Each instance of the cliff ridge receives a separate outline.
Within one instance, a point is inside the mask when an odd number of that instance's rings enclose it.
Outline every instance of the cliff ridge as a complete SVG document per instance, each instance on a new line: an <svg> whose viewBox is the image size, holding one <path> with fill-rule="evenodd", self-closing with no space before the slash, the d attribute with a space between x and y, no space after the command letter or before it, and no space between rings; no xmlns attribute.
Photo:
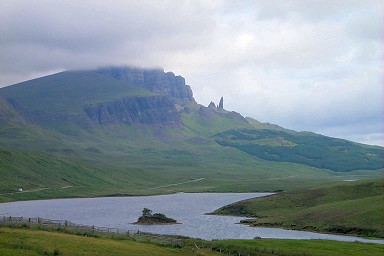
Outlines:
<svg viewBox="0 0 384 256"><path fill-rule="evenodd" d="M136 86L142 87L152 92L157 93L161 95L170 97L177 101L190 102L195 102L195 99L193 97L193 93L190 86L185 84L185 79L181 76L177 76L172 72L166 72L162 69L145 69L129 67L111 67L109 68L104 68L96 70L96 72L102 74L110 76L117 80L126 81L135 85Z"/></svg>

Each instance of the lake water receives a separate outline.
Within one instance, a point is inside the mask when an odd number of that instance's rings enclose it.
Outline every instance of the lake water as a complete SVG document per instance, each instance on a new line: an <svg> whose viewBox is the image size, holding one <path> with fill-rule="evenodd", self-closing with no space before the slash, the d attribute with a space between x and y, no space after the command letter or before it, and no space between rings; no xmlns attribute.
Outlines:
<svg viewBox="0 0 384 256"><path fill-rule="evenodd" d="M73 223L131 230L138 230L152 233L181 235L208 240L217 239L251 239L255 237L289 239L323 239L343 241L352 241L371 242L384 244L384 240L369 240L356 237L322 234L300 231L296 231L273 228L250 227L238 224L242 217L215 216L205 214L213 211L222 206L241 200L268 195L264 193L182 193L177 194L154 196L125 197L84 198L78 199L62 199L27 201L7 203L0 204L0 216L10 216L39 217L48 219L69 220ZM178 225L143 226L130 224L136 221L145 207L150 209L155 213L159 212L182 223Z"/></svg>

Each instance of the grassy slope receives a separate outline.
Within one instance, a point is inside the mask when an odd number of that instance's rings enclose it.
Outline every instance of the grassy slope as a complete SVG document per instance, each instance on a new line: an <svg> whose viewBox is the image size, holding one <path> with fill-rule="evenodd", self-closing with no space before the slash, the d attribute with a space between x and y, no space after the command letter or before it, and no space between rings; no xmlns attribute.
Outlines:
<svg viewBox="0 0 384 256"><path fill-rule="evenodd" d="M3 177L0 188L0 194L16 191L20 187L28 191L44 188L50 189L35 192L1 195L0 201L76 196L95 196L121 194L133 194L138 195L180 192L237 192L291 190L298 187L311 187L339 180L360 177L377 177L381 171L359 171L341 174L293 163L273 162L258 159L236 149L228 147L223 147L214 142L210 135L230 127L237 128L250 125L235 114L223 112L200 116L197 108L188 114L183 114L183 120L187 126L182 129L168 129L154 130L149 127L132 127L116 125L105 127L98 127L91 131L87 131L72 126L72 134L63 134L53 130L44 129L18 121L0 126L0 133L8 130L8 135L0 137L0 171ZM174 186L166 185L180 183L205 177L202 181ZM59 189L66 186L73 186L67 190ZM206 122L211 122L210 126L200 125ZM22 147L23 149L10 149L14 147ZM233 122L234 118L241 121Z"/></svg>
<svg viewBox="0 0 384 256"><path fill-rule="evenodd" d="M236 130L228 130L215 135L215 139L220 145L233 147L263 159L273 161L302 163L310 166L344 172L359 169L380 169L384 168L384 151L382 147L377 147L359 144L344 140L307 132L297 132L286 130L256 129L238 129Z"/></svg>
<svg viewBox="0 0 384 256"><path fill-rule="evenodd" d="M351 256L372 255L382 255L384 252L384 246L382 245L355 243L320 240L290 240L268 239L256 239L254 240L229 240L208 242L206 245L217 251L222 251L224 255L229 251L234 255L283 255L287 256L292 255L333 256L347 255Z"/></svg>
<svg viewBox="0 0 384 256"><path fill-rule="evenodd" d="M76 114L81 112L84 105L92 104L100 102L107 102L127 96L148 96L154 94L146 90L132 85L126 82L113 79L113 78L91 71L71 71L69 72L63 72L40 78L20 83L12 86L6 87L0 89L0 94L7 97L22 103L24 107L26 107L30 110L43 110L55 113L55 112Z"/></svg>
<svg viewBox="0 0 384 256"><path fill-rule="evenodd" d="M21 255L105 255L124 255L137 256L148 255L169 256L173 255L178 256L196 255L189 250L172 248L151 244L137 242L129 240L118 240L80 236L53 232L30 230L0 228L0 255L6 256ZM215 255L212 253L206 255Z"/></svg>
<svg viewBox="0 0 384 256"><path fill-rule="evenodd" d="M140 195L161 193L214 191L221 192L231 191L235 192L289 190L296 186L297 179L301 181L302 186L307 187L339 179L340 177L303 166L268 163L246 158L244 153L228 150L229 151L218 149L214 152L212 146L199 148L200 152L185 151L170 146L162 147L163 151L149 150L139 150L131 155L111 156L95 153L93 154L99 157L99 161L106 160L115 162L109 165L98 162L82 161L75 158L59 156L41 152L11 149L0 149L0 194L16 192L19 187L31 192L1 195L0 201L76 196L95 196L119 194L131 194ZM199 178L206 178L197 182L165 187L166 185L180 183ZM292 171L286 171L294 166L296 174L301 174L299 179L291 177ZM171 155L174 159L166 159L167 155Z"/></svg>
<svg viewBox="0 0 384 256"><path fill-rule="evenodd" d="M2 178L0 181L1 192L0 201L21 200L58 197L79 196L92 196L107 192L112 189L116 179L122 178L117 172L115 177L110 177L110 170L89 165L82 162L72 160L43 153L15 150L6 150L0 149L0 174ZM24 188L23 193L14 193L19 188Z"/></svg>
<svg viewBox="0 0 384 256"><path fill-rule="evenodd" d="M247 200L223 207L214 213L218 214L235 215L251 217L257 217L257 219L246 222L256 226L277 226L295 229L305 229L325 232L354 234L358 235L380 237L384 237L384 179L362 181L319 188L277 194L264 198L253 199Z"/></svg>
<svg viewBox="0 0 384 256"><path fill-rule="evenodd" d="M198 255L202 256L217 255L227 255L229 251L233 255L284 255L288 256L292 255L307 255L322 256L345 255L355 256L366 255L378 256L384 254L384 246L375 244L350 243L333 241L309 240L282 240L268 239L246 240L203 241L199 240L185 239L185 246L179 249L148 243L137 242L130 240L123 240L108 238L99 238L36 230L7 228L0 228L0 254L5 256L22 255L114 255L128 255L132 256L139 255ZM197 249L195 245L198 245L200 249Z"/></svg>

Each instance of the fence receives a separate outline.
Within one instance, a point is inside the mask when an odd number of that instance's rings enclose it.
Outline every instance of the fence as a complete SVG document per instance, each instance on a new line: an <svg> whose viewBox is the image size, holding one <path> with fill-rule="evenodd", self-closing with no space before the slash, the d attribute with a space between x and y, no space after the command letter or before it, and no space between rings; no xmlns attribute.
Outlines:
<svg viewBox="0 0 384 256"><path fill-rule="evenodd" d="M112 236L119 235L119 238L125 238L144 241L151 242L164 245L170 245L176 247L183 247L183 241L179 239L169 236L154 234L146 232L142 232L138 230L132 230L113 228L85 225L73 223L69 221L65 220L56 220L40 218L30 218L20 217L4 216L0 218L0 226L14 226L37 227L38 229L49 230L55 229L77 234L88 235L97 236L95 235L108 236Z"/></svg>
<svg viewBox="0 0 384 256"><path fill-rule="evenodd" d="M68 233L85 235L106 237L122 239L132 239L136 241L154 243L168 246L179 247L179 248L184 247L184 240L173 236L161 235L144 232L137 230L131 230L84 225L76 224L66 220L55 220L39 218L30 218L5 216L0 218L0 226L13 226L24 227L22 226L47 230L61 230ZM222 255L242 256L279 255L299 255L280 252L280 250L276 248L248 247L247 246L233 245L218 242L201 240L193 240L192 251L198 252L201 249L205 249L219 253ZM196 254L200 256L205 254Z"/></svg>
<svg viewBox="0 0 384 256"><path fill-rule="evenodd" d="M3 216L0 220L0 225L17 225L15 226L28 225L39 224L43 226L55 227L62 228L66 227L70 228L74 228L86 231L103 232L108 232L122 234L127 234L140 233L140 231L133 230L129 230L114 228L102 227L76 224L66 220L56 220L40 218L27 218L21 217Z"/></svg>

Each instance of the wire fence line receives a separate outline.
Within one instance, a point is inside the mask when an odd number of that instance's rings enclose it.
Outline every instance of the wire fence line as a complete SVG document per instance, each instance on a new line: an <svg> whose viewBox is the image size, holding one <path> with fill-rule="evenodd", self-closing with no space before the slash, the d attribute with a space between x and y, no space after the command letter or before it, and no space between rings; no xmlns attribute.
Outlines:
<svg viewBox="0 0 384 256"><path fill-rule="evenodd" d="M54 229L67 231L73 233L79 233L85 235L94 235L109 234L114 235L125 236L130 239L143 241L154 242L160 244L167 245L171 245L175 247L183 247L183 240L170 236L149 233L138 230L131 230L115 228L103 227L87 225L78 224L71 222L67 220L59 220L47 219L38 217L36 218L32 218L9 216L4 216L0 218L0 226L35 227L39 229L50 230Z"/></svg>
<svg viewBox="0 0 384 256"><path fill-rule="evenodd" d="M141 242L145 242L158 244L180 248L184 247L184 241L181 237L174 236L154 234L137 230L132 230L113 228L76 224L66 220L56 220L40 218L31 218L8 216L0 217L0 226L9 227L29 227L48 231L59 230L73 234L85 235L121 239L130 239ZM186 243L193 248L191 250L199 255L206 255L198 253L201 249L211 250L221 255L242 256L257 256L268 255L287 256L291 255L298 256L307 255L305 254L295 254L283 253L277 248L251 247L227 244L223 242L213 243L210 241L206 241L199 239L194 239Z"/></svg>
<svg viewBox="0 0 384 256"><path fill-rule="evenodd" d="M114 228L103 227L78 224L71 222L67 220L58 220L39 218L41 217L33 218L18 217L8 216L3 216L0 220L0 225L8 225L13 224L19 226L26 224L26 225L31 224L36 224L45 225L51 227L71 227L90 231L101 232L111 232L121 234L127 234L140 233L140 230L130 230Z"/></svg>

